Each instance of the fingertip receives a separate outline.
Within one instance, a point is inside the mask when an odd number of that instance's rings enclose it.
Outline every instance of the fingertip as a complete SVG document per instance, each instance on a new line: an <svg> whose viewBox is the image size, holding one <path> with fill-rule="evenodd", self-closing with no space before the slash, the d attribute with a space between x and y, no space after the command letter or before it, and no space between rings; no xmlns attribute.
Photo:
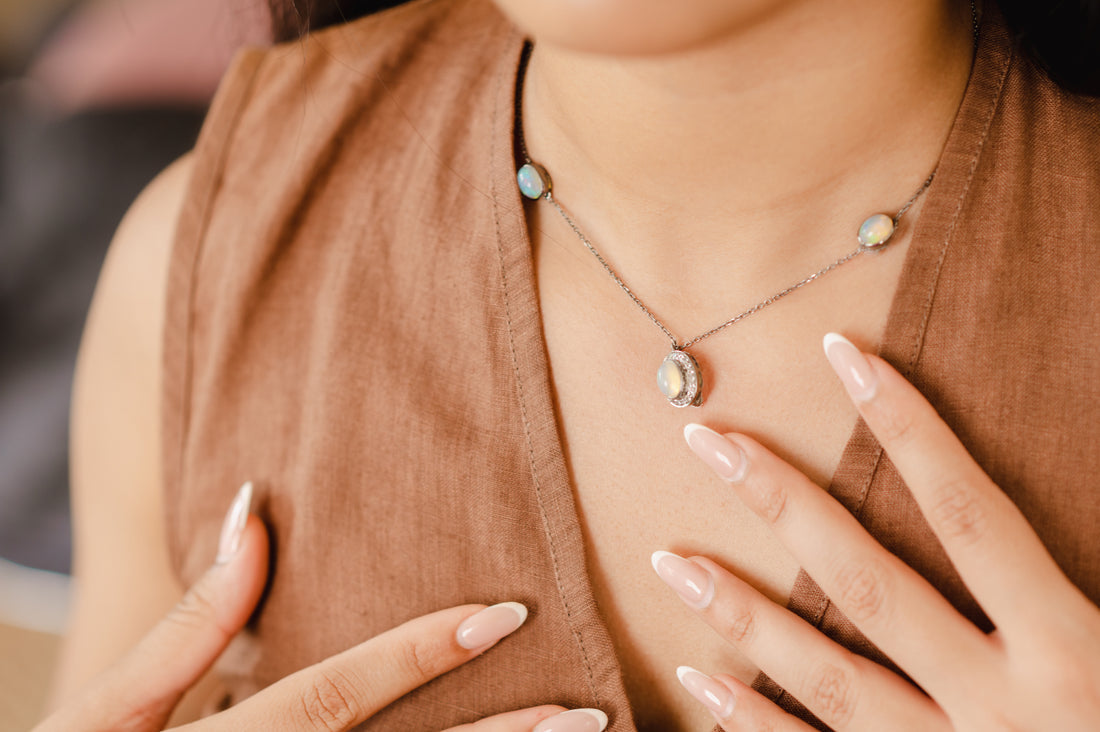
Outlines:
<svg viewBox="0 0 1100 732"><path fill-rule="evenodd" d="M751 687L733 676L723 673L718 673L711 676L716 680L720 682L730 690L736 694L747 690L751 690Z"/></svg>
<svg viewBox="0 0 1100 732"><path fill-rule="evenodd" d="M225 564L232 560L240 548L243 532L250 514L253 491L253 485L251 481L247 481L238 490L233 499L223 520L218 545L216 560L216 564Z"/></svg>
<svg viewBox="0 0 1100 732"><path fill-rule="evenodd" d="M602 732L607 726L609 722L608 716L602 710L591 708L581 708L564 711L554 715L542 721L534 728L533 732Z"/></svg>
<svg viewBox="0 0 1100 732"><path fill-rule="evenodd" d="M256 516L249 514L240 533L239 547L225 563L215 563L211 570L218 587L218 594L221 601L217 608L220 626L234 631L244 625L255 610L267 584L269 563L269 538L264 523Z"/></svg>
<svg viewBox="0 0 1100 732"><path fill-rule="evenodd" d="M519 617L517 628L525 623L528 616L528 609L523 604L516 602L505 602L498 605L500 607L506 607L515 613Z"/></svg>
<svg viewBox="0 0 1100 732"><path fill-rule="evenodd" d="M555 705L543 705L538 707L534 707L526 711L530 715L530 719L532 723L536 724L541 721L568 711L566 707Z"/></svg>
<svg viewBox="0 0 1100 732"><path fill-rule="evenodd" d="M479 652L487 649L500 640L515 631L525 623L528 615L527 607L517 602L503 602L485 608L463 620L455 632L455 639L459 646L465 649Z"/></svg>
<svg viewBox="0 0 1100 732"><path fill-rule="evenodd" d="M824 335L822 342L823 350L828 358L830 347L836 344L845 344L850 347L855 348L851 341L841 334L836 332L829 332Z"/></svg>
<svg viewBox="0 0 1100 732"><path fill-rule="evenodd" d="M659 575L661 574L659 567L659 564L662 559L667 556L676 556L670 552L663 550L657 550L652 553L650 559L653 570Z"/></svg>
<svg viewBox="0 0 1100 732"><path fill-rule="evenodd" d="M826 358L853 400L857 403L869 402L876 394L877 378L865 354L845 337L838 333L830 332L823 337L823 345Z"/></svg>

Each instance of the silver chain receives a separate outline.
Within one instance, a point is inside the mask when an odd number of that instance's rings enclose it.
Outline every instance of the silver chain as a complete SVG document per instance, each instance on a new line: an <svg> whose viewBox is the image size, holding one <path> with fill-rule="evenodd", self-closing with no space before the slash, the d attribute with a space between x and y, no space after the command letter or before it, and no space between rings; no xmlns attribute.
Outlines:
<svg viewBox="0 0 1100 732"><path fill-rule="evenodd" d="M595 257L606 271L618 285L645 314L669 339L673 350L684 350L708 337L717 333L777 301L864 253L879 251L860 245L854 250L839 258L812 274L759 302L722 323L680 344L668 327L663 324L615 271L582 231L567 211L553 196L552 190L545 193L544 198L552 204L583 244ZM895 229L902 216L915 202L931 183L934 177L933 172L920 187L893 217Z"/></svg>
<svg viewBox="0 0 1100 732"><path fill-rule="evenodd" d="M668 338L673 350L685 350L695 344L733 325L865 253L873 253L881 250L860 245L854 250L835 260L812 274L759 302L722 323L680 344L671 331L633 291L617 273L581 230L572 217L553 195L551 190L547 190L543 197L555 208L584 245L595 257L609 275L634 303ZM516 102L516 128L520 152L527 163L531 162L524 139L521 113L522 85L531 48L529 43L524 49L520 72L517 79ZM892 218L895 231L902 217L931 184L935 174L934 170L918 189ZM970 0L973 37L976 45L979 30L979 16L975 1Z"/></svg>

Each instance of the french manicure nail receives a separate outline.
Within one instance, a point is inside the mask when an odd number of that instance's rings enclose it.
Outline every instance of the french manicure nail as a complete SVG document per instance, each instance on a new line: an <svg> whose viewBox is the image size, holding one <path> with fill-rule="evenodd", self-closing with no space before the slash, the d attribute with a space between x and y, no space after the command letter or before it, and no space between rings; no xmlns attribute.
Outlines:
<svg viewBox="0 0 1100 732"><path fill-rule="evenodd" d="M456 640L460 646L472 650L486 647L496 642L518 629L526 620L528 613L526 606L516 602L505 602L485 608L462 622L456 632Z"/></svg>
<svg viewBox="0 0 1100 732"><path fill-rule="evenodd" d="M676 671L677 676L684 689L721 720L728 720L733 712L735 700L734 695L724 684L689 666L679 666Z"/></svg>
<svg viewBox="0 0 1100 732"><path fill-rule="evenodd" d="M239 549L249 513L253 489L252 482L246 482L239 489L224 519L220 535L216 563L223 564L233 558Z"/></svg>
<svg viewBox="0 0 1100 732"><path fill-rule="evenodd" d="M742 450L719 433L700 424L690 423L684 427L684 437L691 450L723 479L730 483L742 481L748 468L747 459Z"/></svg>
<svg viewBox="0 0 1100 732"><path fill-rule="evenodd" d="M698 610L705 609L713 599L715 589L712 576L699 565L675 554L665 551L656 551L651 556L651 563L658 576L672 589L676 592L687 605Z"/></svg>
<svg viewBox="0 0 1100 732"><path fill-rule="evenodd" d="M874 397L877 389L877 379L866 357L847 339L838 333L830 332L824 336L823 345L827 358L853 400L857 402L866 402Z"/></svg>
<svg viewBox="0 0 1100 732"><path fill-rule="evenodd" d="M605 713L597 709L586 708L566 711L541 721L532 732L601 732L608 726L608 718Z"/></svg>

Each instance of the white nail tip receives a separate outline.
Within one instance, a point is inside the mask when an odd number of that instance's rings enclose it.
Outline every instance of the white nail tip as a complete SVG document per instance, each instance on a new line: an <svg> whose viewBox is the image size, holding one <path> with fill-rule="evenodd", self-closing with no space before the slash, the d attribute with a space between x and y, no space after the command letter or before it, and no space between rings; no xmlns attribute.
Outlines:
<svg viewBox="0 0 1100 732"><path fill-rule="evenodd" d="M586 714L594 718L599 725L599 729L601 732L607 727L609 720L607 715L601 710L590 708L584 708L582 709L570 710L574 712Z"/></svg>
<svg viewBox="0 0 1100 732"><path fill-rule="evenodd" d="M655 572L660 573L658 566L660 560L667 556L677 557L677 555L667 551L659 550L652 553L651 558L651 564Z"/></svg>
<svg viewBox="0 0 1100 732"><path fill-rule="evenodd" d="M607 715L598 709L588 708L580 708L565 711L544 720L534 727L534 732L544 732L551 730L567 729L572 730L580 728L590 731L593 721L597 726L597 732L601 732L607 727L608 721Z"/></svg>
<svg viewBox="0 0 1100 732"><path fill-rule="evenodd" d="M691 435L699 431L703 431L715 434L719 434L702 424L694 423L689 423L683 427L683 432L684 438L690 447L691 441Z"/></svg>
<svg viewBox="0 0 1100 732"><path fill-rule="evenodd" d="M854 344L842 335L835 332L828 332L823 339L823 349L828 355L829 347L837 343L841 343L846 344L851 347L855 348Z"/></svg>
<svg viewBox="0 0 1100 732"><path fill-rule="evenodd" d="M253 492L253 484L249 480L241 486L233 500L224 520L219 541L216 563L226 563L237 553L250 511Z"/></svg>
<svg viewBox="0 0 1100 732"><path fill-rule="evenodd" d="M491 607L505 607L510 609L518 615L519 619L516 628L522 626L528 617L528 609L523 604L516 602L503 602Z"/></svg>
<svg viewBox="0 0 1100 732"><path fill-rule="evenodd" d="M239 501L242 506L245 513L249 513L253 492L253 483L250 481L246 481L240 488L234 501Z"/></svg>
<svg viewBox="0 0 1100 732"><path fill-rule="evenodd" d="M700 672L692 667L684 665L677 667L676 672L677 677L681 684L684 684L685 682L684 678L686 674L691 673L695 673L699 674Z"/></svg>

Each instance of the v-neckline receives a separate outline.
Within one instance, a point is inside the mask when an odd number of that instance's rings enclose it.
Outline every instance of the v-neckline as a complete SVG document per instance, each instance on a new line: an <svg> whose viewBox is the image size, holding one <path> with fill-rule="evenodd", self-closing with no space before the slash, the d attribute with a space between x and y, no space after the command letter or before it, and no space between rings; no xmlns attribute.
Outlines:
<svg viewBox="0 0 1100 732"><path fill-rule="evenodd" d="M514 181L516 167L514 118L516 81L525 39L519 31L512 31L497 72L489 167L489 184L496 229L502 291L514 372L534 490L559 589L559 596L581 656L593 705L614 713L610 730L617 732L635 730L619 662L608 627L599 612L589 575L581 526L555 407L531 241L520 197ZM1011 38L997 9L987 4L983 17L973 68L911 238L877 353L911 380L919 367L924 338L943 262L959 230L959 219L1013 56ZM875 477L884 453L862 419L858 419L848 438L827 490L860 519L867 497L875 489ZM803 570L799 572L787 605L816 625L828 608L828 599Z"/></svg>

